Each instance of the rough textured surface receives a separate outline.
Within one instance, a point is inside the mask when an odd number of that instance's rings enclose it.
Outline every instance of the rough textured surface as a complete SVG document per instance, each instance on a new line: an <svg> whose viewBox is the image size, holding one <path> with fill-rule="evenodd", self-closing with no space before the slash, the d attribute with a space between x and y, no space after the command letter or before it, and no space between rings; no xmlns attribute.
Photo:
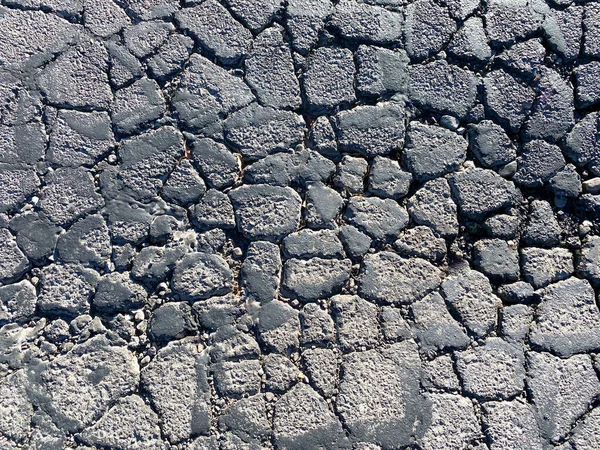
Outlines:
<svg viewBox="0 0 600 450"><path fill-rule="evenodd" d="M0 0L0 449L161 450L597 450L600 431L600 308L600 5L595 1L571 0Z"/></svg>

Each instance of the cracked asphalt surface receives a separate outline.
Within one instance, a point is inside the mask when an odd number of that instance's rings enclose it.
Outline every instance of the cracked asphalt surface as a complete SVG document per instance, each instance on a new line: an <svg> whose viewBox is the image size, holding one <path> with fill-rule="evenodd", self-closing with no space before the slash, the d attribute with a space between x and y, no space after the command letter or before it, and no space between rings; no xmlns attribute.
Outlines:
<svg viewBox="0 0 600 450"><path fill-rule="evenodd" d="M234 450L443 449L502 450L596 450L600 448L600 234L600 2L573 0L0 0L0 449Z"/></svg>

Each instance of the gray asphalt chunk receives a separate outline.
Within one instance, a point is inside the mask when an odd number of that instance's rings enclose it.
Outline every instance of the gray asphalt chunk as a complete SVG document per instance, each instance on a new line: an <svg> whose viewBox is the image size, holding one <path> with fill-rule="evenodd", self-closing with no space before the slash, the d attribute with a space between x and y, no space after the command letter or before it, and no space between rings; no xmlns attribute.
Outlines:
<svg viewBox="0 0 600 450"><path fill-rule="evenodd" d="M474 104L477 90L478 80L473 74L456 66L448 64L444 59L433 62L411 66L408 91L410 98L422 108L440 113L446 113L451 114L460 119L464 118Z"/></svg>
<svg viewBox="0 0 600 450"><path fill-rule="evenodd" d="M528 187L532 187L539 186L549 179L565 166L565 160L559 147L541 140L535 140L527 143L523 147L521 159L519 160L518 169L515 178L515 182Z"/></svg>
<svg viewBox="0 0 600 450"><path fill-rule="evenodd" d="M231 185L238 179L241 167L239 159L222 144L214 141L208 138L203 138L192 142L191 147L191 156L199 171L208 185L217 189L222 189Z"/></svg>
<svg viewBox="0 0 600 450"><path fill-rule="evenodd" d="M492 279L507 281L516 281L520 274L518 249L516 245L511 245L505 241L500 239L483 239L475 243L474 248L474 265L486 275Z"/></svg>
<svg viewBox="0 0 600 450"><path fill-rule="evenodd" d="M364 183L368 168L368 161L364 158L345 155L339 163L333 180L335 187L353 194L361 194L364 190Z"/></svg>
<svg viewBox="0 0 600 450"><path fill-rule="evenodd" d="M47 159L51 164L64 167L92 166L113 149L115 140L112 130L110 116L105 112L83 112L63 110L58 113L56 122L52 126L49 136L49 145L47 153Z"/></svg>
<svg viewBox="0 0 600 450"><path fill-rule="evenodd" d="M293 49L305 55L314 47L317 42L319 33L323 28L325 24L325 18L333 12L333 5L331 0L288 0L285 16L287 20L287 29L290 34Z"/></svg>
<svg viewBox="0 0 600 450"><path fill-rule="evenodd" d="M183 342L174 342L169 344L159 352L155 359L141 373L141 383L151 396L151 402L166 430L165 437L173 443L207 432L210 426L210 390L207 379L208 372L206 355L198 352L195 344Z"/></svg>
<svg viewBox="0 0 600 450"><path fill-rule="evenodd" d="M225 138L228 145L243 155L245 159L250 160L260 159L272 153L293 148L302 141L304 122L302 116L290 111L279 111L270 107L264 107L254 104L235 112L224 122ZM272 129L277 129L279 133L273 134Z"/></svg>
<svg viewBox="0 0 600 450"><path fill-rule="evenodd" d="M583 6L573 6L560 10L551 9L546 15L542 27L552 48L567 61L571 61L575 59L579 56L583 32L582 21L584 10Z"/></svg>
<svg viewBox="0 0 600 450"><path fill-rule="evenodd" d="M337 231L331 230L320 230L316 231L305 229L298 232L293 233L287 236L282 242L284 255L288 258L310 259L311 257L332 258L341 258L345 257L342 245L337 235Z"/></svg>
<svg viewBox="0 0 600 450"><path fill-rule="evenodd" d="M592 56L596 57L600 55L600 33L594 25L600 17L600 7L595 4L591 3L584 5L585 8L583 22L584 35L583 44L583 53L588 56Z"/></svg>
<svg viewBox="0 0 600 450"><path fill-rule="evenodd" d="M255 32L259 31L267 25L281 10L284 4L283 0L261 0L257 1L241 0L227 0L227 4L235 17L239 20L248 28Z"/></svg>
<svg viewBox="0 0 600 450"><path fill-rule="evenodd" d="M524 128L524 136L528 139L546 139L552 141L558 141L567 133L574 123L574 90L572 85L568 81L563 79L558 73L550 69L541 70L541 75L538 88L539 92Z"/></svg>
<svg viewBox="0 0 600 450"><path fill-rule="evenodd" d="M571 278L552 285L545 289L541 302L536 311L536 321L532 324L529 338L531 343L543 350L551 352L563 357L568 357L574 354L597 350L600 345L600 336L597 332L594 325L600 317L600 312L596 304L593 290L588 281Z"/></svg>
<svg viewBox="0 0 600 450"><path fill-rule="evenodd" d="M525 370L524 366L525 362L522 347L510 344L499 338L489 338L484 345L457 353L456 367L466 395L479 397L490 400L495 399L509 399L519 394L524 388Z"/></svg>
<svg viewBox="0 0 600 450"><path fill-rule="evenodd" d="M415 342L413 340L392 345L388 350L372 350L352 353L344 357L342 363L342 373L337 404L337 409L353 437L362 440L379 442L385 446L402 445L409 443L413 437L413 426L421 414L425 414L423 400L419 393L418 382L420 371L420 363Z"/></svg>
<svg viewBox="0 0 600 450"><path fill-rule="evenodd" d="M358 152L370 157L388 154L395 149L401 148L404 141L405 126L404 121L404 109L402 105L394 102L386 102L371 106L359 106L353 109L339 113L336 118L339 150L353 153Z"/></svg>
<svg viewBox="0 0 600 450"><path fill-rule="evenodd" d="M89 107L107 109L112 100L112 93L108 81L108 52L101 43L90 41L71 48L49 64L40 74L38 80L41 90L46 96L49 102L58 106Z"/></svg>
<svg viewBox="0 0 600 450"><path fill-rule="evenodd" d="M561 229L554 215L552 208L548 202L536 200L531 204L529 217L522 234L522 239L525 244L530 246L549 247L553 247L559 245L560 239Z"/></svg>
<svg viewBox="0 0 600 450"><path fill-rule="evenodd" d="M335 191L322 183L312 183L307 187L306 196L305 218L309 227L314 228L330 228L335 227L335 221L342 209L344 203L342 197Z"/></svg>
<svg viewBox="0 0 600 450"><path fill-rule="evenodd" d="M365 299L385 304L405 304L412 303L423 298L429 293L438 287L442 281L442 272L430 263L420 258L404 258L392 252L380 252L368 255L364 258L359 277L359 295Z"/></svg>
<svg viewBox="0 0 600 450"><path fill-rule="evenodd" d="M96 35L102 38L106 38L118 32L129 25L131 22L124 9L120 7L112 0L102 0L98 1L86 1L83 16L83 20L86 28Z"/></svg>
<svg viewBox="0 0 600 450"><path fill-rule="evenodd" d="M329 409L324 399L307 384L299 383L276 402L273 420L273 425L275 440L278 446L292 450L324 448L328 450L350 448L350 443L345 435L339 420Z"/></svg>
<svg viewBox="0 0 600 450"><path fill-rule="evenodd" d="M148 448L160 448L163 443L161 437L159 423L159 417L138 395L132 395L121 399L95 424L79 435L84 444L109 446L116 449L123 450L127 448L144 445Z"/></svg>
<svg viewBox="0 0 600 450"><path fill-rule="evenodd" d="M406 9L406 20L404 26L404 34L406 50L409 56L415 60L423 60L439 52L442 48L446 46L451 37L457 31L457 25L454 19L450 15L447 7L441 6L430 0L419 0L410 4Z"/></svg>
<svg viewBox="0 0 600 450"><path fill-rule="evenodd" d="M162 80L166 79L174 75L180 71L190 56L194 43L190 37L177 34L169 36L159 49L148 61L148 68L152 76L157 79Z"/></svg>
<svg viewBox="0 0 600 450"><path fill-rule="evenodd" d="M406 92L408 85L408 69L409 59L405 51L401 49L391 50L375 46L361 45L355 54L357 61L357 70L356 80L357 90L364 95L375 95L380 96L386 93Z"/></svg>
<svg viewBox="0 0 600 450"><path fill-rule="evenodd" d="M412 257L414 256L429 260L431 262L440 262L446 256L447 248L446 243L444 239L436 236L434 232L429 227L423 226L416 226L416 227L404 230L398 239L394 242L394 246L401 256Z"/></svg>
<svg viewBox="0 0 600 450"><path fill-rule="evenodd" d="M397 161L380 156L376 156L373 161L370 168L368 180L368 190L372 193L380 197L397 199L405 196L408 194L413 177L409 172L402 169Z"/></svg>
<svg viewBox="0 0 600 450"><path fill-rule="evenodd" d="M574 272L573 261L573 255L567 249L561 248L546 249L540 248L530 247L521 249L521 267L524 280L532 284L536 289L546 286L551 283L568 278Z"/></svg>
<svg viewBox="0 0 600 450"><path fill-rule="evenodd" d="M253 186L243 186L234 190L229 193L234 206L237 225L239 231L249 238L273 241L279 241L286 235L294 231L298 228L300 217L301 200L299 195L291 188L272 187L267 185L255 185Z"/></svg>
<svg viewBox="0 0 600 450"><path fill-rule="evenodd" d="M454 236L458 233L458 228L457 207L452 198L450 185L445 179L440 178L425 183L408 201L408 209L411 219L417 224L431 227L436 233L443 237Z"/></svg>
<svg viewBox="0 0 600 450"><path fill-rule="evenodd" d="M600 116L596 111L583 117L572 129L567 135L565 139L565 155L572 159L577 166L587 166L596 175L600 174L600 153L598 150L600 146L597 135L600 124Z"/></svg>
<svg viewBox="0 0 600 450"><path fill-rule="evenodd" d="M277 245L264 241L258 241L250 244L243 264L240 272L241 284L247 297L262 304L275 300L279 287L282 265L280 251Z"/></svg>
<svg viewBox="0 0 600 450"><path fill-rule="evenodd" d="M512 142L502 127L489 120L485 120L475 125L470 126L468 131L469 147L473 152L482 165L489 168L504 165L516 159L516 150Z"/></svg>
<svg viewBox="0 0 600 450"><path fill-rule="evenodd" d="M600 391L600 385L593 368L591 359L589 355L575 355L565 360L547 353L528 352L527 356L528 374L527 382L540 426L542 437L556 443L565 437L577 419L588 410L591 403Z"/></svg>
<svg viewBox="0 0 600 450"><path fill-rule="evenodd" d="M161 193L162 197L168 201L172 202L181 206L186 206L192 203L196 203L206 191L206 187L204 182L190 161L184 159L178 165L170 174L164 185Z"/></svg>
<svg viewBox="0 0 600 450"><path fill-rule="evenodd" d="M597 79L600 72L600 63L596 62L592 62L580 66L575 70L576 90L576 96L577 102L580 107L588 107L596 104L600 102L600 97L597 92L598 90Z"/></svg>
<svg viewBox="0 0 600 450"><path fill-rule="evenodd" d="M211 297L217 295L223 295L229 292L232 287L232 280L233 276L230 268L226 261L220 256L201 252L187 254L177 265L173 273L172 284L173 291L178 294L185 300L196 300Z"/></svg>
<svg viewBox="0 0 600 450"><path fill-rule="evenodd" d="M431 393L424 396L431 410L431 418L427 421L428 428L420 442L426 448L437 448L441 447L452 448L460 448L464 446L481 435L479 423L475 414L473 406L469 400L459 395L446 393Z"/></svg>
<svg viewBox="0 0 600 450"><path fill-rule="evenodd" d="M529 450L543 450L543 444L533 408L528 404L520 400L514 400L512 401L495 401L486 403L483 410L483 420L485 432L491 442L490 447L493 450L506 450L510 449Z"/></svg>
<svg viewBox="0 0 600 450"><path fill-rule="evenodd" d="M400 40L402 36L403 15L396 12L391 11L379 6L366 4L355 0L341 0L336 6L330 21L331 26L339 32L342 37L364 43L374 43L385 44L394 43Z"/></svg>
<svg viewBox="0 0 600 450"><path fill-rule="evenodd" d="M349 352L373 348L377 345L380 339L380 333L378 323L378 309L375 305L357 296L341 295L331 298L331 303L332 315L335 321L337 340L342 351Z"/></svg>
<svg viewBox="0 0 600 450"><path fill-rule="evenodd" d="M140 0L122 0L122 2L126 7L130 11L136 16L144 20L170 17L173 13L179 9L181 3L174 0L152 0L148 1Z"/></svg>
<svg viewBox="0 0 600 450"><path fill-rule="evenodd" d="M67 232L59 236L56 247L56 260L63 263L77 263L87 266L105 267L109 262L112 251L109 230L103 217L98 214L93 215L89 215L72 225Z"/></svg>
<svg viewBox="0 0 600 450"><path fill-rule="evenodd" d="M403 153L403 161L418 181L426 181L454 171L459 168L466 158L467 142L459 135L442 127L430 126L415 122L411 122L408 127L406 143Z"/></svg>
<svg viewBox="0 0 600 450"><path fill-rule="evenodd" d="M150 124L160 118L165 110L165 101L158 85L155 81L143 78L130 86L117 91L112 112L112 120L120 132L130 134L138 130L145 125Z"/></svg>
<svg viewBox="0 0 600 450"><path fill-rule="evenodd" d="M191 207L193 223L201 230L206 230L218 228L223 229L235 228L235 221L233 205L230 198L225 194L215 189L210 189L201 199L198 203Z"/></svg>
<svg viewBox="0 0 600 450"><path fill-rule="evenodd" d="M241 79L231 74L198 54L194 54L190 58L181 78L179 86L173 97L172 102L180 120L189 128L200 130L216 122L222 117L227 115L233 110L247 105L255 99L249 87L245 85Z"/></svg>
<svg viewBox="0 0 600 450"><path fill-rule="evenodd" d="M188 30L198 41L203 48L214 55L221 62L225 64L236 64L247 54L252 38L250 31L232 17L226 8L216 1L209 0L196 7L183 9L175 15L176 21L181 28Z"/></svg>
<svg viewBox="0 0 600 450"><path fill-rule="evenodd" d="M517 190L513 183L502 178L494 172L487 169L475 168L453 174L450 178L453 194L460 209L461 213L470 218L477 219L491 212L513 205L517 200Z"/></svg>
<svg viewBox="0 0 600 450"><path fill-rule="evenodd" d="M34 170L8 166L0 167L0 211L5 212L17 209L30 197L36 192L40 185L40 181Z"/></svg>
<svg viewBox="0 0 600 450"><path fill-rule="evenodd" d="M23 322L31 318L36 311L37 295L35 287L28 280L23 281L0 287L0 323L11 322Z"/></svg>
<svg viewBox="0 0 600 450"><path fill-rule="evenodd" d="M498 308L501 302L493 293L489 280L482 273L472 270L466 270L468 271L447 277L441 285L441 291L449 305L456 313L466 328L472 333L479 337L483 337L491 331L496 328L498 317Z"/></svg>
<svg viewBox="0 0 600 450"><path fill-rule="evenodd" d="M301 103L299 83L294 71L291 49L284 40L282 27L274 26L263 31L255 40L249 53L244 62L246 70L246 81L256 94L259 100L263 105L278 108L297 109Z"/></svg>
<svg viewBox="0 0 600 450"><path fill-rule="evenodd" d="M313 109L326 111L334 108L341 104L352 103L355 99L353 80L356 69L354 64L352 52L346 49L324 47L320 47L310 54L307 59L303 77L303 89L308 103Z"/></svg>
<svg viewBox="0 0 600 450"><path fill-rule="evenodd" d="M487 61L491 58L492 54L484 28L482 19L477 17L471 17L465 21L463 25L453 37L448 46L448 53L460 59L477 62L483 62Z"/></svg>
<svg viewBox="0 0 600 450"><path fill-rule="evenodd" d="M23 275L29 268L29 261L17 245L17 241L8 229L2 227L0 230L0 253L2 261L0 264L0 282L5 283L15 281Z"/></svg>
<svg viewBox="0 0 600 450"><path fill-rule="evenodd" d="M98 192L91 175L82 168L62 168L47 174L41 193L41 209L51 221L58 225L63 225L84 215L95 211L104 206L104 200Z"/></svg>
<svg viewBox="0 0 600 450"><path fill-rule="evenodd" d="M175 28L172 23L161 21L151 21L147 22L141 22L133 26L128 28L123 32L124 42L127 48L132 54L138 58L144 58L149 56L155 52L167 39L170 33L174 32Z"/></svg>
<svg viewBox="0 0 600 450"><path fill-rule="evenodd" d="M144 305L147 298L147 294L144 288L133 282L127 273L120 273L116 272L105 275L101 277L98 283L93 301L94 308L107 313L124 312L140 308Z"/></svg>
<svg viewBox="0 0 600 450"><path fill-rule="evenodd" d="M501 125L505 127L513 133L518 131L523 124L529 111L533 105L535 96L534 90L528 86L521 83L507 72L502 69L498 69L487 74L483 81L484 89L484 103L488 114Z"/></svg>
<svg viewBox="0 0 600 450"><path fill-rule="evenodd" d="M314 301L318 299L325 298L340 292L342 288L350 276L351 261L347 259L338 260L314 257L308 260L290 259L283 265L282 290L282 294L287 297L294 298L304 301Z"/></svg>
<svg viewBox="0 0 600 450"><path fill-rule="evenodd" d="M504 50L497 56L497 60L504 66L516 71L519 75L528 77L536 73L543 61L546 54L546 50L539 39L534 38L526 41L517 43L510 47Z"/></svg>
<svg viewBox="0 0 600 450"><path fill-rule="evenodd" d="M525 0L494 0L490 4L485 15L486 26L486 30L491 41L497 45L509 45L530 35L532 35L541 24L544 17L542 13L537 10L535 3Z"/></svg>
<svg viewBox="0 0 600 450"><path fill-rule="evenodd" d="M395 201L391 199L381 199L374 197L352 197L349 201L344 217L347 222L356 226L374 239L381 241L391 238L396 238L402 229L404 229L408 223L409 218L406 210Z"/></svg>
<svg viewBox="0 0 600 450"><path fill-rule="evenodd" d="M471 341L461 326L452 317L446 308L444 300L439 293L433 292L421 300L417 301L411 305L411 313L414 318L415 326L413 331L422 349L426 352L455 349L464 349Z"/></svg>

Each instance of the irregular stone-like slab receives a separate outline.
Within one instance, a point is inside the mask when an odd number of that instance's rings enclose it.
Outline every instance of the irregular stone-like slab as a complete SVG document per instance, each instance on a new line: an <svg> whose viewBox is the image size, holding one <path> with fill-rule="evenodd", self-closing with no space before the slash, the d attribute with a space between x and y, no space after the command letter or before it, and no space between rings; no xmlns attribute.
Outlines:
<svg viewBox="0 0 600 450"><path fill-rule="evenodd" d="M309 105L315 110L329 110L343 103L349 103L355 100L353 80L356 69L354 64L352 52L346 49L323 47L319 47L307 58L304 76L304 92Z"/></svg>
<svg viewBox="0 0 600 450"><path fill-rule="evenodd" d="M201 352L198 346L191 342L171 342L164 348L160 350L154 360L142 371L141 382L143 387L150 395L151 402L160 417L164 435L172 444L197 435L208 433L210 426L210 390L207 379L207 366L208 358L206 354Z"/></svg>
<svg viewBox="0 0 600 450"><path fill-rule="evenodd" d="M406 21L404 25L405 46L408 54L413 59L422 60L440 51L448 42L457 29L456 21L450 15L447 7L441 6L431 0L417 0L406 7Z"/></svg>
<svg viewBox="0 0 600 450"><path fill-rule="evenodd" d="M600 334L596 325L600 319L600 312L595 302L595 294L588 281L571 278L552 285L545 289L541 302L536 311L536 320L532 325L529 337L532 344L563 357L567 357L577 353L596 351L600 348Z"/></svg>
<svg viewBox="0 0 600 450"><path fill-rule="evenodd" d="M27 389L29 385L26 374L24 370L20 370L0 379L0 413L0 445L5 445L4 448L9 449L9 445L14 445L24 442L30 432L31 419L34 413L33 405L29 401ZM10 439L11 443L3 443L2 438Z"/></svg>
<svg viewBox="0 0 600 450"><path fill-rule="evenodd" d="M64 225L84 215L99 209L105 204L102 197L97 191L94 180L91 174L82 168L62 168L48 174L45 179L45 185L41 191L41 197L40 208L48 217L51 221L58 225Z"/></svg>
<svg viewBox="0 0 600 450"><path fill-rule="evenodd" d="M476 77L470 72L449 64L444 60L440 60L421 65L414 65L410 67L409 96L420 106L426 109L441 113L451 114L460 119L465 117L475 101L477 86L478 82Z"/></svg>
<svg viewBox="0 0 600 450"><path fill-rule="evenodd" d="M351 110L339 113L337 117L338 138L339 150L349 152L358 152L370 156L385 155L396 149L401 148L404 142L404 108L396 103L388 102L378 104L374 106L359 106Z"/></svg>
<svg viewBox="0 0 600 450"><path fill-rule="evenodd" d="M412 303L424 297L439 286L442 280L442 272L430 263L420 258L404 258L394 253L386 252L365 255L358 280L359 284L358 292L360 296L366 299L386 304L401 304Z"/></svg>
<svg viewBox="0 0 600 450"><path fill-rule="evenodd" d="M501 399L509 399L519 394L524 388L525 371L523 350L520 345L509 344L500 338L489 338L483 346L476 347L457 353L456 367L464 389L467 395L486 400Z"/></svg>
<svg viewBox="0 0 600 450"><path fill-rule="evenodd" d="M490 446L490 450L541 450L544 448L540 435L540 431L535 416L533 408L528 404L518 399L510 402L488 402L483 405L483 422L486 435L491 442Z"/></svg>
<svg viewBox="0 0 600 450"><path fill-rule="evenodd" d="M159 425L159 418L153 410L137 395L133 395L121 399L97 422L91 427L83 431L78 437L88 445L97 445L122 450L130 449L135 450L141 449L158 450L164 447L161 437L161 433Z"/></svg>
<svg viewBox="0 0 600 450"><path fill-rule="evenodd" d="M38 302L39 309L46 314L72 317L89 312L91 298L94 294L96 286L100 278L97 272L88 269L84 269L76 265L60 265L56 264L44 268L41 278L41 285Z"/></svg>
<svg viewBox="0 0 600 450"><path fill-rule="evenodd" d="M400 231L406 227L409 218L405 209L398 204L395 200L389 199L381 199L374 197L352 197L349 202L344 216L347 221L363 230L374 239L380 240L384 240L388 238L395 238L399 235Z"/></svg>
<svg viewBox="0 0 600 450"><path fill-rule="evenodd" d="M225 133L225 138L229 146L240 152L245 159L252 160L260 159L272 153L293 148L302 140L304 123L302 116L290 111L280 111L270 107L263 107L257 104L253 104L232 114L224 123Z"/></svg>
<svg viewBox="0 0 600 450"><path fill-rule="evenodd" d="M338 412L354 438L364 442L380 443L384 447L404 446L409 444L413 437L413 428L418 418L425 414L426 407L419 393L420 362L416 344L412 340L392 345L389 349L350 353L343 358L337 405Z"/></svg>
<svg viewBox="0 0 600 450"><path fill-rule="evenodd" d="M469 331L477 336L482 337L491 331L496 328L498 317L498 308L500 305L500 299L493 294L491 286L488 279L482 274L473 270L468 270L463 273L449 276L441 285L443 294L449 304L456 312L461 321Z"/></svg>
<svg viewBox="0 0 600 450"><path fill-rule="evenodd" d="M241 268L240 274L241 284L247 297L260 303L266 303L275 299L279 288L281 270L282 266L280 251L279 247L275 244L268 242L261 241L257 242L253 242L249 245L246 256Z"/></svg>
<svg viewBox="0 0 600 450"><path fill-rule="evenodd" d="M339 292L350 276L351 261L347 259L340 260L316 258L312 258L308 260L291 259L284 263L282 285L282 293L287 296L293 298L297 298L304 301L313 301L322 298L329 297Z"/></svg>
<svg viewBox="0 0 600 450"><path fill-rule="evenodd" d="M23 322L30 318L35 312L37 300L37 295L35 287L28 280L23 281L0 287L0 323L9 322Z"/></svg>
<svg viewBox="0 0 600 450"><path fill-rule="evenodd" d="M529 139L546 139L552 141L558 141L567 133L574 123L574 91L572 85L561 77L558 73L550 69L542 69L538 87L539 93L524 128L524 135Z"/></svg>
<svg viewBox="0 0 600 450"><path fill-rule="evenodd" d="M411 122L408 129L406 145L403 151L403 159L407 167L419 182L442 176L459 168L466 158L467 144L466 140L456 133L441 127L431 126L417 122Z"/></svg>
<svg viewBox="0 0 600 450"><path fill-rule="evenodd" d="M380 96L386 93L405 92L408 87L408 69L409 59L405 51L401 49L391 50L374 46L361 45L355 54L357 59L358 67L358 71L356 76L357 90L366 95L375 95Z"/></svg>
<svg viewBox="0 0 600 450"><path fill-rule="evenodd" d="M521 249L521 264L523 279L533 285L535 289L544 287L553 282L566 279L574 272L573 260L573 256L569 250L564 248L543 249L541 248L530 247Z"/></svg>
<svg viewBox="0 0 600 450"><path fill-rule="evenodd" d="M18 208L39 189L40 181L34 170L29 169L13 168L9 166L0 167L0 212L7 212Z"/></svg>
<svg viewBox="0 0 600 450"><path fill-rule="evenodd" d="M333 5L331 0L288 0L286 9L287 29L291 36L292 45L294 49L304 55L316 44L319 33L324 28L324 20L333 10Z"/></svg>
<svg viewBox="0 0 600 450"><path fill-rule="evenodd" d="M142 78L131 85L117 91L113 107L112 118L113 122L120 132L130 134L138 130L143 126L150 124L160 118L165 110L165 100L157 83L153 80Z"/></svg>
<svg viewBox="0 0 600 450"><path fill-rule="evenodd" d="M600 393L600 383L592 366L590 355L577 355L564 359L545 353L530 352L527 356L528 375L527 382L540 426L542 437L556 443L565 437L577 419L587 411L594 398Z"/></svg>
<svg viewBox="0 0 600 450"><path fill-rule="evenodd" d="M21 277L30 267L29 261L27 258L19 248L15 238L7 228L0 228L0 283L7 283L15 280Z"/></svg>
<svg viewBox="0 0 600 450"><path fill-rule="evenodd" d="M45 68L39 76L39 83L41 90L46 96L50 103L60 106L108 108L113 98L108 78L108 52L101 43L90 41L68 50Z"/></svg>
<svg viewBox="0 0 600 450"><path fill-rule="evenodd" d="M61 51L74 41L78 31L76 26L53 14L47 14L41 11L22 11L18 9L10 9L2 7L0 11L0 28L7 30L21 30L16 33L3 33L0 37L0 65L26 65L37 66L50 59L53 54Z"/></svg>
<svg viewBox="0 0 600 450"><path fill-rule="evenodd" d="M189 128L200 130L216 122L223 116L228 114L233 110L247 105L255 99L249 87L240 78L236 77L198 54L193 53L182 76L179 88L174 94L172 102L180 120Z"/></svg>
<svg viewBox="0 0 600 450"><path fill-rule="evenodd" d="M121 164L117 176L126 191L140 201L150 201L161 189L166 178L173 170L184 151L184 142L182 134L173 127L163 127L131 138L121 142L119 153Z"/></svg>
<svg viewBox="0 0 600 450"><path fill-rule="evenodd" d="M447 309L443 298L439 293L433 292L421 300L416 301L411 306L411 311L414 318L415 326L413 331L422 350L426 352L431 351L439 351L449 349L461 349L466 347L471 341L459 323L453 319Z"/></svg>
<svg viewBox="0 0 600 450"><path fill-rule="evenodd" d="M217 295L223 295L227 293L231 290L233 281L233 274L226 261L220 255L198 252L191 253L183 257L176 266L172 278L172 287L174 292L180 295L183 300L192 300L205 299Z"/></svg>
<svg viewBox="0 0 600 450"><path fill-rule="evenodd" d="M249 239L258 240L279 241L286 235L296 230L299 224L301 204L301 199L297 192L288 187L278 187L266 185L245 185L233 190L229 194L233 203L238 229Z"/></svg>
<svg viewBox="0 0 600 450"><path fill-rule="evenodd" d="M252 33L233 18L227 9L215 0L207 0L200 5L190 8L183 9L174 16L181 28L189 31L197 40L204 49L215 55L218 60L225 64L235 64L246 54L252 40Z"/></svg>
<svg viewBox="0 0 600 450"><path fill-rule="evenodd" d="M57 242L56 251L57 261L64 263L79 263L83 265L92 265L103 267L109 262L112 251L109 230L104 219L101 215L97 214L86 217L75 223L66 233L61 235Z"/></svg>
<svg viewBox="0 0 600 450"><path fill-rule="evenodd" d="M565 166L565 161L560 148L541 140L534 140L524 144L521 157L518 161L518 168L514 178L515 182L524 187L540 187L561 169Z"/></svg>
<svg viewBox="0 0 600 450"><path fill-rule="evenodd" d="M115 140L112 131L110 117L106 112L84 112L61 110L51 130L49 139L50 141L46 159L52 164L74 167L81 166L92 166L111 150L115 144Z"/></svg>
<svg viewBox="0 0 600 450"><path fill-rule="evenodd" d="M299 82L295 74L291 50L284 40L282 27L277 25L263 31L254 41L251 49L244 62L246 70L246 82L252 87L262 104L276 108L284 108L295 109L299 107L301 102Z"/></svg>
<svg viewBox="0 0 600 450"><path fill-rule="evenodd" d="M273 426L276 445L280 448L284 448L292 450L311 449L321 449L331 450L347 448L351 447L338 419L329 409L325 400L321 397L307 384L299 383L294 388L279 399L275 405L275 409L273 417Z"/></svg>
<svg viewBox="0 0 600 450"><path fill-rule="evenodd" d="M258 329L259 337L262 342L270 351L284 354L288 354L296 350L299 345L299 338L298 338L300 326L298 311L288 304L277 300L275 300L261 306L258 316Z"/></svg>
<svg viewBox="0 0 600 450"><path fill-rule="evenodd" d="M453 194L462 214L473 219L479 219L486 214L511 205L515 203L518 194L514 184L510 181L504 179L491 170L478 168L475 168L454 174L450 178Z"/></svg>
<svg viewBox="0 0 600 450"><path fill-rule="evenodd" d="M380 338L378 319L378 309L375 305L357 296L343 295L339 295L332 298L331 308L335 322L338 342L342 351L357 351L372 348L379 342Z"/></svg>
<svg viewBox="0 0 600 450"><path fill-rule="evenodd" d="M41 403L41 407L49 413L58 427L69 432L79 431L100 418L110 405L135 390L139 379L139 368L136 357L126 348L114 346L103 336L97 336L82 344L78 344L69 352L56 358L38 375L36 386Z"/></svg>
<svg viewBox="0 0 600 450"><path fill-rule="evenodd" d="M481 436L480 426L474 411L472 402L468 399L455 394L441 393L429 393L424 395L425 401L430 404L431 412L431 419L425 422L425 433L420 442L423 448L436 448L457 449L468 448L469 443L475 439Z"/></svg>
<svg viewBox="0 0 600 450"><path fill-rule="evenodd" d="M336 5L334 14L331 18L331 25L338 30L341 36L348 39L369 43L381 43L379 44L391 43L401 39L402 34L403 16L396 12L387 10L379 6L371 5L354 0L343 0Z"/></svg>
<svg viewBox="0 0 600 450"><path fill-rule="evenodd" d="M448 237L458 235L458 228L457 207L452 198L450 185L446 179L440 178L425 183L408 201L408 209L411 219L418 224L431 227L437 234L443 237Z"/></svg>

